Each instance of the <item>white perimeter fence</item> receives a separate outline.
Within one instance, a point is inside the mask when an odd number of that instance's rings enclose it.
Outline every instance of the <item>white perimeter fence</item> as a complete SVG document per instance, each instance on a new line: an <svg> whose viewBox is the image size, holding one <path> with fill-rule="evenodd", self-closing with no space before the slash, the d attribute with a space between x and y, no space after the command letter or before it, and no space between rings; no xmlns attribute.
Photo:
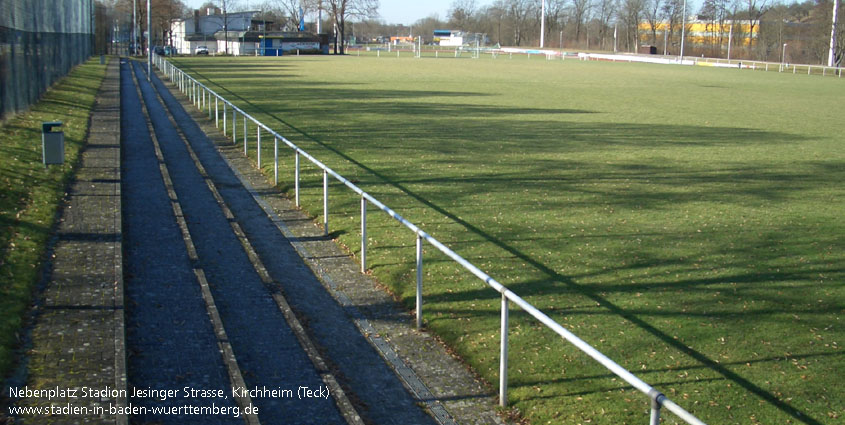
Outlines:
<svg viewBox="0 0 845 425"><path fill-rule="evenodd" d="M473 58L479 58L482 54L487 55L494 59L500 56L505 56L511 58L515 55L526 57L530 59L534 56L551 60L563 60L567 58L576 58L583 61L593 60L615 62L631 62L712 67L782 72L800 75L811 75L828 76L840 78L845 74L845 68L821 65L769 62L739 59L727 59L687 56L681 60L678 56L651 55L618 53L591 53L546 49L517 48L461 47L451 49L442 47L431 49L426 48L420 49L403 46L389 47L380 47L367 46L363 47L350 47L348 51L360 56L362 51L381 57L394 57L399 58L401 54L417 57L461 57L464 53L469 54Z"/></svg>
<svg viewBox="0 0 845 425"><path fill-rule="evenodd" d="M755 70L784 72L793 74L829 76L842 78L844 67L831 67L819 65L767 62L748 60L731 60L715 58L695 57L685 56L682 61L676 56L617 54L579 53L577 57L581 60L596 60L616 62L636 62L683 65Z"/></svg>
<svg viewBox="0 0 845 425"><path fill-rule="evenodd" d="M202 112L208 111L209 119L214 119L216 127L220 128L220 104L222 103L223 133L227 132L228 120L231 115L233 143L237 143L237 131L238 115L243 118L244 152L248 153L247 134L249 121L254 124L256 133L257 163L260 169L261 161L261 140L262 130L274 138L274 182L278 184L279 147L280 141L295 152L295 205L300 206L299 197L300 157L304 157L323 171L323 217L324 233L328 234L329 201L328 188L330 176L361 196L361 272L366 271L366 255L367 241L366 230L367 204L372 204L409 229L416 235L416 324L419 329L422 325L422 291L423 243L427 242L501 294L501 304L499 390L499 404L503 407L507 405L508 365L508 328L509 302L515 304L629 384L647 396L651 402L650 425L659 425L661 408L665 408L689 424L700 425L704 423L660 392L603 354L468 261L381 202L270 128L160 56L154 56L154 63L191 101Z"/></svg>

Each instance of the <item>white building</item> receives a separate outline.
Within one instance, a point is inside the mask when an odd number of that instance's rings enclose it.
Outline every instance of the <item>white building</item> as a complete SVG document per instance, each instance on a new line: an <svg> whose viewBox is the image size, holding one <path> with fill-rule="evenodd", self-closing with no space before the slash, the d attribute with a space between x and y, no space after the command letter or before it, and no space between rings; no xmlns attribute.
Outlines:
<svg viewBox="0 0 845 425"><path fill-rule="evenodd" d="M255 11L228 13L224 18L224 14L216 14L213 9L208 9L209 15L200 16L196 10L194 16L186 19L176 19L171 22L171 27L173 38L173 46L178 54L193 54L198 46L206 46L211 54L227 52L234 55L246 55L255 54L258 47L258 42L247 37L247 32L251 29L253 24L252 17L259 12ZM228 31L224 33L224 20Z"/></svg>

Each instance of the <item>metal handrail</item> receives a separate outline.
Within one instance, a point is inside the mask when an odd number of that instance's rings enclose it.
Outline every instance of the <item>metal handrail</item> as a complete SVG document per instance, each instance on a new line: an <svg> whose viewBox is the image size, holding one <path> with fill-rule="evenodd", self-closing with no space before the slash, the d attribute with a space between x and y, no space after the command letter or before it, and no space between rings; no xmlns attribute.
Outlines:
<svg viewBox="0 0 845 425"><path fill-rule="evenodd" d="M258 152L260 152L260 132L262 128L274 136L275 177L278 184L278 140L282 141L296 153L295 192L297 206L299 206L299 157L303 156L323 171L324 207L324 232L328 235L328 176L331 176L361 196L361 212L362 248L361 263L362 271L366 271L366 213L368 201L416 234L417 285L416 302L416 323L418 328L422 326L422 241L427 242L470 272L502 295L501 306L501 330L499 404L504 408L507 404L508 330L509 301L513 303L635 388L648 396L651 402L650 425L658 425L661 408L665 408L689 424L696 425L706 424L657 390L571 332L470 262L383 203L272 129L157 54L154 63L166 75L202 110L207 108L211 116L211 97L215 98L214 119L219 128L219 115L218 100L224 103L223 119L225 132L227 104L232 110L233 122L237 123L237 113L242 114L244 121L244 146L247 153L247 119L255 124L257 129ZM233 124L233 139L236 139L236 128ZM257 159L259 168L261 159L259 154Z"/></svg>

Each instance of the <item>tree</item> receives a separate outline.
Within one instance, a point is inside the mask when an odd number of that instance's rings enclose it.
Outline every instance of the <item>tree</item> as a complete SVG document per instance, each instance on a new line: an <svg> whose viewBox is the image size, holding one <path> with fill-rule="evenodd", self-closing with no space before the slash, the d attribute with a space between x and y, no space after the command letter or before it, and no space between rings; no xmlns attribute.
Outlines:
<svg viewBox="0 0 845 425"><path fill-rule="evenodd" d="M468 31L473 27L472 23L476 10L476 4L474 0L454 0L449 10L449 23L454 29L458 29Z"/></svg>
<svg viewBox="0 0 845 425"><path fill-rule="evenodd" d="M616 14L618 5L617 0L599 0L597 3L597 18L599 22L599 34L600 44L602 48L605 48L605 41L607 33L610 28L610 21Z"/></svg>
<svg viewBox="0 0 845 425"><path fill-rule="evenodd" d="M545 27L546 29L546 38L548 39L550 35L563 29L562 21L564 16L565 6L565 0L546 0L546 17L547 23Z"/></svg>
<svg viewBox="0 0 845 425"><path fill-rule="evenodd" d="M439 17L435 14L428 17L417 20L413 25L414 31L422 36L427 36L431 37L434 31L445 27L445 23L441 21Z"/></svg>
<svg viewBox="0 0 845 425"><path fill-rule="evenodd" d="M591 5L590 0L572 0L572 4L573 18L575 22L575 40L579 42L585 19Z"/></svg>
<svg viewBox="0 0 845 425"><path fill-rule="evenodd" d="M754 29L759 23L760 19L766 12L769 8L769 0L746 0L746 4L747 8L746 11L749 22L750 31L748 39L748 47L751 51L754 35Z"/></svg>
<svg viewBox="0 0 845 425"><path fill-rule="evenodd" d="M158 39L158 44L164 44L173 45L171 23L174 19L184 17L187 13L187 7L179 0L152 0L151 11L152 13L151 22L154 35L161 36L157 37L150 36L154 42Z"/></svg>
<svg viewBox="0 0 845 425"><path fill-rule="evenodd" d="M682 18L683 11L682 0L665 0L663 8L663 12L664 20L668 21L668 27L667 44L676 44L671 40L673 40L676 29L683 21L683 16ZM667 54L668 52L668 46L666 46Z"/></svg>
<svg viewBox="0 0 845 425"><path fill-rule="evenodd" d="M515 45L518 46L521 44L525 27L526 19L530 12L531 8L531 0L507 0L507 15L511 22L513 30L513 40Z"/></svg>
<svg viewBox="0 0 845 425"><path fill-rule="evenodd" d="M377 15L379 4L378 0L326 0L329 9L328 10L336 27L336 34L334 46L334 54L344 54L345 50L345 24L348 19L373 17Z"/></svg>
<svg viewBox="0 0 845 425"><path fill-rule="evenodd" d="M664 6L663 0L646 0L644 6L645 19L649 26L651 34L651 45L657 46L657 29L661 22L661 11ZM712 0L705 0L710 1Z"/></svg>
<svg viewBox="0 0 845 425"><path fill-rule="evenodd" d="M640 23L644 8L644 0L623 0L620 12L620 17L623 23L626 34L625 47L630 51L636 51L638 46L638 37L639 23Z"/></svg>
<svg viewBox="0 0 845 425"><path fill-rule="evenodd" d="M224 46L224 51L228 56L228 13L236 4L236 0L217 0L219 6L222 11L223 15Z"/></svg>
<svg viewBox="0 0 845 425"><path fill-rule="evenodd" d="M725 31L724 33L725 22L729 14L729 5L728 0L705 0L699 13L699 17L708 21L707 28L708 26L710 36L708 41L711 46L710 56L720 56L722 47L724 43Z"/></svg>
<svg viewBox="0 0 845 425"><path fill-rule="evenodd" d="M288 30L292 29L291 26L295 26L298 28L300 21L304 19L304 15L317 11L319 6L317 0L273 0L273 2L289 19Z"/></svg>

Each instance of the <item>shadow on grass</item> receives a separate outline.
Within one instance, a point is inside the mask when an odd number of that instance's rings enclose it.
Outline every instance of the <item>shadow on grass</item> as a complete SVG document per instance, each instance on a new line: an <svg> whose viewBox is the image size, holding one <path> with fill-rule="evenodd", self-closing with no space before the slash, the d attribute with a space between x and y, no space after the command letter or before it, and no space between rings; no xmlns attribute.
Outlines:
<svg viewBox="0 0 845 425"><path fill-rule="evenodd" d="M402 135L426 140L429 148L450 149L443 143L458 140L479 144L494 140L508 140L508 135L519 135L519 140L532 142L533 152L554 152L579 151L625 145L645 149L666 146L724 146L742 144L770 145L802 141L804 137L791 134L742 128L671 125L655 125L532 121L528 123L512 121L503 135L501 125L491 127L486 123L467 120L461 122L460 134L440 134L422 126ZM606 310L608 314L623 318L673 348L748 391L797 421L814 425L821 423L719 362L659 329L641 316L654 315L654 311L627 310L606 297L607 288L577 283L573 278L562 274L506 241L463 219L458 215L408 187L418 183L456 183L455 179L399 179L391 177L391 173L374 169L336 146L278 117L279 109L272 110L218 85L227 94L333 153L383 182L456 223L546 276L545 285L516 284L512 289L526 297L548 288L548 283L560 283L569 291L582 295ZM757 184L745 193L766 200L777 199L816 184L833 184L832 177L820 177L817 173L789 174L759 168L726 170L722 173L691 171L685 166L656 166L630 164L616 166L612 179L644 179L668 187L682 185L734 182L738 179ZM327 107L336 119L350 118L362 112L402 116L408 111L418 114L454 116L459 113L474 117L506 116L515 112L505 107L470 105L439 105L384 102L343 111ZM646 193L635 190L625 193L596 191L595 195L632 207L653 206L666 202L683 202L716 195L732 195L714 186L712 192L684 195L679 201L675 192ZM310 99L345 97L363 99L384 99L432 96L455 96L455 93L373 90L316 90L303 88L290 94L289 99L303 98L311 93ZM526 172L513 175L496 174L476 176L460 183L513 184L549 183L543 173L550 164L533 164ZM778 272L765 275L751 273L732 276L735 281L749 283L788 279L796 276L788 272ZM497 294L485 288L474 293L449 294L449 300L497 298ZM349 122L344 125L346 133L369 137L372 129ZM725 276L717 279L675 282L678 288L726 282ZM515 113L588 113L592 111L540 109L525 108ZM461 96L484 96L477 93L462 93ZM843 270L833 268L825 271L836 273ZM589 189L580 186L577 190L588 193ZM561 161L555 161L553 167L561 167ZM637 290L630 288L615 288L621 291ZM427 298L433 303L439 298Z"/></svg>

